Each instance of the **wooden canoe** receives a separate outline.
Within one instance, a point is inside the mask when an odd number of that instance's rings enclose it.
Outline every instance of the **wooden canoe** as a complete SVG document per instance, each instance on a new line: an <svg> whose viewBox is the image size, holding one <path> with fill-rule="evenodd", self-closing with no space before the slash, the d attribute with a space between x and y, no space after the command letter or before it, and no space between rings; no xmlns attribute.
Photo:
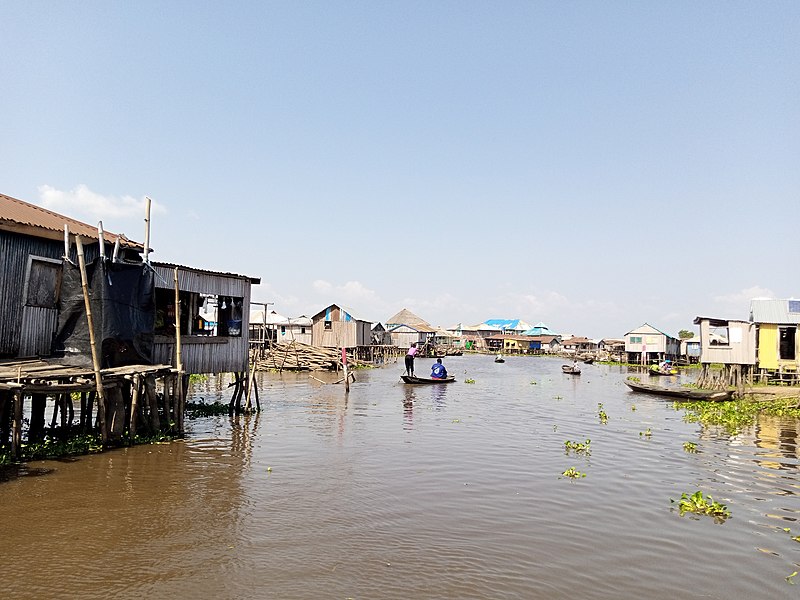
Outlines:
<svg viewBox="0 0 800 600"><path fill-rule="evenodd" d="M582 374L580 368L571 366L569 365L562 365L562 372L566 374L578 375Z"/></svg>
<svg viewBox="0 0 800 600"><path fill-rule="evenodd" d="M405 375L401 375L402 381L408 384L437 384L450 383L456 380L454 376L448 376L447 378L439 379L427 378L412 376Z"/></svg>
<svg viewBox="0 0 800 600"><path fill-rule="evenodd" d="M732 391L726 390L705 390L694 388L670 388L628 380L623 381L632 391L646 393L687 400L697 400L720 401L730 400L732 397Z"/></svg>
<svg viewBox="0 0 800 600"><path fill-rule="evenodd" d="M667 376L678 375L679 371L676 369L671 369L667 372L668 371L663 371L657 368L649 368L649 374L655 376Z"/></svg>

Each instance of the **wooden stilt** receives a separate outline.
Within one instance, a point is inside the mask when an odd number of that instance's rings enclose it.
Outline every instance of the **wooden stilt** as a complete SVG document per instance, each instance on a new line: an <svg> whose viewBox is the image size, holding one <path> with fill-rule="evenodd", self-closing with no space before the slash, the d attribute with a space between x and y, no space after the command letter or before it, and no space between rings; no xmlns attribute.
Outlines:
<svg viewBox="0 0 800 600"><path fill-rule="evenodd" d="M22 390L17 389L13 391L13 406L12 429L12 444L11 442L12 458L18 460L21 447L22 439L23 400L23 395Z"/></svg>
<svg viewBox="0 0 800 600"><path fill-rule="evenodd" d="M88 286L88 282L85 263L82 241L80 236L75 236L83 292L86 315L89 332L90 345L95 376L95 382L97 393L98 417L98 422L100 429L102 443L105 445L108 441L108 432L106 427L105 410L105 405L102 379L100 371L100 364L96 345Z"/></svg>
<svg viewBox="0 0 800 600"><path fill-rule="evenodd" d="M151 433L156 433L160 431L160 423L158 405L157 390L156 379L154 375L147 375L144 379L144 389L147 403L149 408L150 424Z"/></svg>

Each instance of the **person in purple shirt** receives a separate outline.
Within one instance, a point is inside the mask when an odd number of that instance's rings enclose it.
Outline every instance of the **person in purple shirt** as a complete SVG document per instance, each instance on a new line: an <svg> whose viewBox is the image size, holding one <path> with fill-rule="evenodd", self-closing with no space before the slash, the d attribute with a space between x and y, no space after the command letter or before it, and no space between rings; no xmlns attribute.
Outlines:
<svg viewBox="0 0 800 600"><path fill-rule="evenodd" d="M436 363L433 364L431 368L431 378L436 379L443 379L447 378L448 374L446 369L442 363L442 358L438 358Z"/></svg>
<svg viewBox="0 0 800 600"><path fill-rule="evenodd" d="M405 361L406 375L414 376L414 360L418 351L417 344L416 342L412 343L405 357Z"/></svg>

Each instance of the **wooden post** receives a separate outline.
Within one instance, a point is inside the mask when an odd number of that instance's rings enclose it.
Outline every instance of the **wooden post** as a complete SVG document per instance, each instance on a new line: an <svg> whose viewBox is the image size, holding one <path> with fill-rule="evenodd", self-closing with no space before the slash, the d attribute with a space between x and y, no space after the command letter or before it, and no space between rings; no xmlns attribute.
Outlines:
<svg viewBox="0 0 800 600"><path fill-rule="evenodd" d="M347 355L346 348L342 346L342 361L344 378L345 386L346 393L349 393L350 389L350 380L348 372Z"/></svg>
<svg viewBox="0 0 800 600"><path fill-rule="evenodd" d="M90 345L95 378L95 382L97 393L98 419L100 430L102 443L105 445L108 441L108 433L106 429L105 406L105 401L103 391L102 377L100 371L100 366L94 333L93 322L88 287L86 268L82 241L80 236L75 236L79 266L81 277L83 294L89 333Z"/></svg>
<svg viewBox="0 0 800 600"><path fill-rule="evenodd" d="M144 389L147 402L149 407L150 421L150 426L152 433L156 433L160 431L160 421L158 412L156 383L156 379L154 375L146 375L144 379Z"/></svg>
<svg viewBox="0 0 800 600"><path fill-rule="evenodd" d="M145 209L145 229L144 252L144 262L149 265L149 256L150 234L150 221L151 199L146 196L145 198L146 202Z"/></svg>
<svg viewBox="0 0 800 600"><path fill-rule="evenodd" d="M22 389L13 389L13 403L12 432L11 451L13 459L18 459L22 440L23 401L23 394Z"/></svg>
<svg viewBox="0 0 800 600"><path fill-rule="evenodd" d="M181 332L180 328L181 320L178 267L174 267L175 322L175 332L176 336L175 353L175 357L177 373L174 387L175 419L176 426L179 433L183 434L183 386L182 382L183 378L183 370L181 344Z"/></svg>
<svg viewBox="0 0 800 600"><path fill-rule="evenodd" d="M130 438L134 438L136 434L138 414L138 407L141 383L141 375L137 372L133 377L133 383L131 403L131 408L129 425L128 429Z"/></svg>

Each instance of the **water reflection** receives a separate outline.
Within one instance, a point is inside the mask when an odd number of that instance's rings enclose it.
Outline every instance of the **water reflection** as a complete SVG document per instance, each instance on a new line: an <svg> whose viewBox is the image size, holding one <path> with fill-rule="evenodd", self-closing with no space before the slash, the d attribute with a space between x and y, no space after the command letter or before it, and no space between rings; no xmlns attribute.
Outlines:
<svg viewBox="0 0 800 600"><path fill-rule="evenodd" d="M0 485L0 519L6 544L0 545L0 558L34 565L44 549L60 559L46 570L9 569L4 575L4 596L33 597L106 597L333 598L641 598L718 597L790 597L784 577L796 569L797 545L783 529L799 535L797 420L765 418L736 438L683 420L671 403L645 395L631 395L622 382L628 370L594 365L579 377L563 376L560 360L518 358L498 367L489 356L447 360L452 373L468 372L476 383L418 386L397 383L399 365L361 372L347 396L342 385L311 383L306 373L259 374L263 413L192 421L190 436L183 442L126 449L66 463L45 462L28 468L50 469L50 477L20 477ZM729 505L733 517L720 527L705 519L679 518L667 500L698 489ZM227 402L231 391L216 378L208 378L194 393ZM564 452L564 440L591 440L592 456ZM573 482L559 476L570 465L588 475ZM715 559L697 567L697 555L686 548L700 548ZM698 442L697 454L681 450L686 441ZM598 402L609 415L608 423L598 422ZM114 572L113 580L86 575Z"/></svg>

